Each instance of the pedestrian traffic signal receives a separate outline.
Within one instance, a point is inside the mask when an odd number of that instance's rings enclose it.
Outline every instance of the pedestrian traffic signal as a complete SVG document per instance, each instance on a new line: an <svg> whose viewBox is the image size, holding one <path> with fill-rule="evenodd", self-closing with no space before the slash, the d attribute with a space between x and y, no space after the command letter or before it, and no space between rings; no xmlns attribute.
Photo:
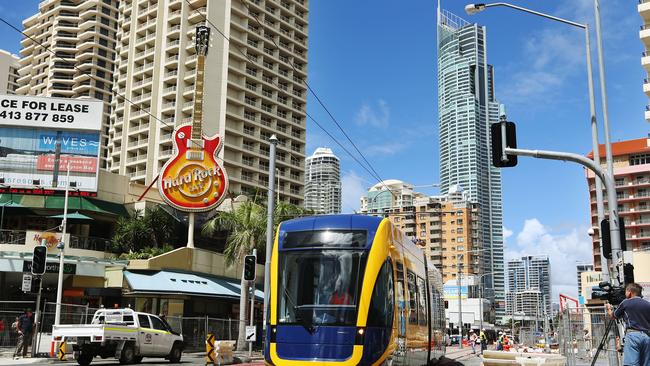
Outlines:
<svg viewBox="0 0 650 366"><path fill-rule="evenodd" d="M504 167L513 167L517 165L517 155L506 154L504 159L503 148L503 138L506 137L505 146L509 148L516 148L516 128L514 122L500 121L502 122L495 123L491 125L491 140L492 162L495 167L503 168ZM505 128L505 131L501 130ZM505 132L505 136L504 136L503 132Z"/></svg>
<svg viewBox="0 0 650 366"><path fill-rule="evenodd" d="M31 273L35 275L42 275L46 272L46 268L47 246L35 246L33 252L33 256L32 260Z"/></svg>
<svg viewBox="0 0 650 366"><path fill-rule="evenodd" d="M248 281L253 281L255 280L256 270L256 256L254 255L246 255L244 261L244 279Z"/></svg>

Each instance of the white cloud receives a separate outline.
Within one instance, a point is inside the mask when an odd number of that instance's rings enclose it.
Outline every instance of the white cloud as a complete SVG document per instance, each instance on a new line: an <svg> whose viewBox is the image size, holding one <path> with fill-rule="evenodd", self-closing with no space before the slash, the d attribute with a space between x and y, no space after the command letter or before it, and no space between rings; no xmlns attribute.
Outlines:
<svg viewBox="0 0 650 366"><path fill-rule="evenodd" d="M505 227L503 227L503 234L504 240L506 240L513 235L513 231L508 229Z"/></svg>
<svg viewBox="0 0 650 366"><path fill-rule="evenodd" d="M536 218L525 220L523 229L517 234L515 243L508 243L506 250L506 260L516 259L529 255L549 255L551 269L552 301L557 302L559 293L563 293L573 296L577 296L576 262L591 262L591 251L592 245L590 239L587 235L587 227L576 227L566 232L555 232L550 228L544 225ZM507 231L512 232L504 228L504 237Z"/></svg>
<svg viewBox="0 0 650 366"><path fill-rule="evenodd" d="M384 129L388 127L389 123L390 114L390 110L387 104L383 99L379 99L377 103L377 109L373 108L370 104L366 103L363 104L358 112L357 111L356 120L357 124L362 126L367 125Z"/></svg>
<svg viewBox="0 0 650 366"><path fill-rule="evenodd" d="M354 211L359 210L360 206L360 198L366 194L367 189L364 183L366 181L353 171L349 171L342 176L342 212L347 213L351 213Z"/></svg>
<svg viewBox="0 0 650 366"><path fill-rule="evenodd" d="M368 156L393 155L400 152L406 148L410 144L403 142L393 142L389 143L384 142L376 144L367 147L362 151L364 151L364 155Z"/></svg>

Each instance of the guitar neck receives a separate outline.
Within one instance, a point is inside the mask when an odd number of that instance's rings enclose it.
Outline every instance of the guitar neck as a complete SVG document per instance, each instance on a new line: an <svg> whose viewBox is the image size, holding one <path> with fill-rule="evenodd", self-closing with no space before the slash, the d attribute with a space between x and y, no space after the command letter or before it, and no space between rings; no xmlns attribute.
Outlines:
<svg viewBox="0 0 650 366"><path fill-rule="evenodd" d="M197 140L201 139L202 135L202 118L203 110L202 112L203 100L204 72L205 64L205 55L199 55L197 59L197 71L195 84L194 101L193 115L192 130L192 139Z"/></svg>

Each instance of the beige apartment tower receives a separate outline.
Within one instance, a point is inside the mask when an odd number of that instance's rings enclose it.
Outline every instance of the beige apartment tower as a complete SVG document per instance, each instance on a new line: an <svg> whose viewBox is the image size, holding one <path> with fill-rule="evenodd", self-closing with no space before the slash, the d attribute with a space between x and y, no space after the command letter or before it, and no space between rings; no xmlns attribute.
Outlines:
<svg viewBox="0 0 650 366"><path fill-rule="evenodd" d="M19 75L18 71L20 67L19 58L16 56L4 50L0 50L0 94L15 94L18 87L18 83Z"/></svg>
<svg viewBox="0 0 650 366"><path fill-rule="evenodd" d="M211 28L210 47L206 58L203 132L209 135L218 133L224 136L224 147L220 154L230 179L230 192L266 196L269 170L269 139L274 133L279 140L277 155L280 199L299 205L303 204L304 168L306 135L305 128L308 4L302 0L229 0L221 1L191 0L189 5L185 0L147 1L120 1L117 37L118 41L114 90L136 103L137 107L120 98L114 99L111 121L109 149L109 171L130 176L133 181L149 184L156 178L162 166L173 154L172 135L174 127L192 120L196 68L195 33L196 26L205 24Z"/></svg>
<svg viewBox="0 0 650 366"><path fill-rule="evenodd" d="M17 94L70 98L93 98L105 101L101 135L101 168L107 168L107 151L111 101L116 42L116 32L118 13L117 0L46 0L39 3L39 12L22 22L26 36L21 42L21 54ZM50 52L39 44L49 47Z"/></svg>
<svg viewBox="0 0 650 366"><path fill-rule="evenodd" d="M459 271L463 277L481 274L481 252L479 212L478 204L468 201L461 187L453 185L446 196L430 196L414 191L413 185L397 180L386 180L370 188L367 195L361 198L361 213L387 217L410 238L425 249L426 257L443 273L443 282L457 278Z"/></svg>

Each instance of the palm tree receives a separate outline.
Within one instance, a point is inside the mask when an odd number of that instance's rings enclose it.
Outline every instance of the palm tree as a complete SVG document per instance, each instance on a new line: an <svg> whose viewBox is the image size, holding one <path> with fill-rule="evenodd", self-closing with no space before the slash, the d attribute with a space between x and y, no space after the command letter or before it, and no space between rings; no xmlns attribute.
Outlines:
<svg viewBox="0 0 650 366"><path fill-rule="evenodd" d="M237 262L243 265L244 256L251 253L252 249L260 249L260 253L264 249L266 230L266 211L264 207L252 201L245 201L236 206L230 211L221 211L215 216L206 222L202 228L202 233L206 235L210 235L218 231L228 231L228 236L224 253L227 267ZM237 346L237 351L243 351L245 348L245 330L248 299L247 282L242 274L240 283L242 296L240 297L239 314L239 328Z"/></svg>
<svg viewBox="0 0 650 366"><path fill-rule="evenodd" d="M236 204L231 207L231 211L220 211L203 225L202 230L203 235L211 235L219 231L228 231L228 236L224 252L226 265L230 266L235 263L243 265L244 257L252 252L252 249L258 249L258 253L265 253L266 227L267 211L266 207L259 203L258 196L253 199ZM276 206L274 212L274 232L280 222L293 218L303 216L309 212L302 208L285 202L279 202ZM240 299L239 330L237 349L241 351L245 349L245 330L248 299L248 291L243 291ZM246 289L248 285L241 274L241 288Z"/></svg>

